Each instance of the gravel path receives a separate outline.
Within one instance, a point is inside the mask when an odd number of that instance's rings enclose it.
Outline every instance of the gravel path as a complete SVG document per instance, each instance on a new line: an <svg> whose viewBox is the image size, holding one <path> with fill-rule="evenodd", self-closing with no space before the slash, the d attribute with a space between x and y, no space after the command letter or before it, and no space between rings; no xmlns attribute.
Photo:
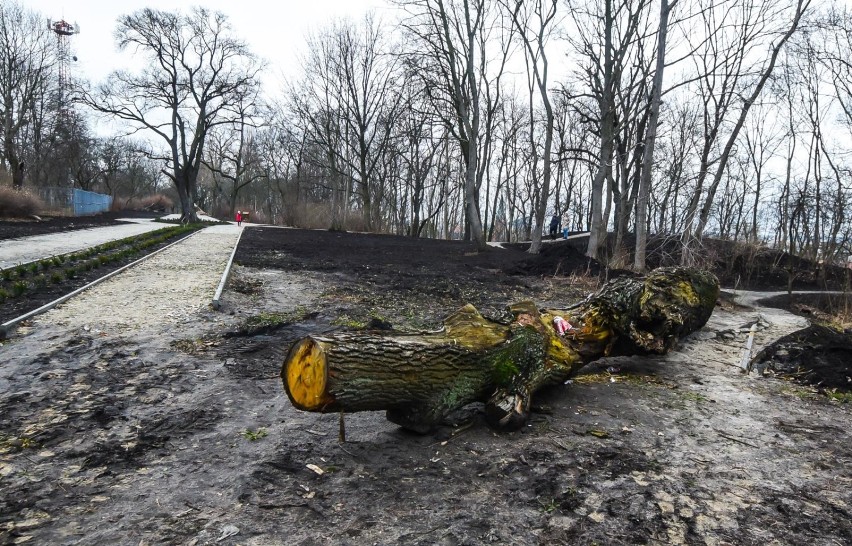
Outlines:
<svg viewBox="0 0 852 546"><path fill-rule="evenodd" d="M167 224L155 222L151 219L126 218L120 221L132 222L128 224L78 230L71 232L64 232L0 241L0 269L5 269L23 263L27 263L57 255L73 252L92 247L112 241L134 236L164 228Z"/></svg>
<svg viewBox="0 0 852 546"><path fill-rule="evenodd" d="M149 329L161 330L194 323L198 312L210 303L241 228L231 225L221 225L207 228L155 256L70 300L36 319L33 326L36 330L41 325L79 325L98 332L119 333L130 330Z"/></svg>

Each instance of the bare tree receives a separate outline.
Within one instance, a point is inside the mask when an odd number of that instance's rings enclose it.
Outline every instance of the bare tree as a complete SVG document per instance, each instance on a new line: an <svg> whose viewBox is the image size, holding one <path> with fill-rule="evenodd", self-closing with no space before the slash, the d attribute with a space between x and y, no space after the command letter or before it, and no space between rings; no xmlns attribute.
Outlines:
<svg viewBox="0 0 852 546"><path fill-rule="evenodd" d="M516 35L522 44L527 66L527 73L530 89L530 121L534 122L532 111L535 103L533 89L535 88L544 112L544 141L542 153L542 175L541 184L536 189L537 201L533 204L535 212L535 227L532 234L532 242L528 250L529 254L538 254L541 246L542 234L551 188L553 134L554 130L554 113L548 85L549 63L546 50L546 45L555 27L558 0L536 0L532 3L516 0L514 6L504 4L506 8L511 10L512 21L517 31ZM539 162L535 156L533 166ZM535 131L531 130L530 135L532 139ZM534 144L531 149L536 151Z"/></svg>
<svg viewBox="0 0 852 546"><path fill-rule="evenodd" d="M225 15L195 7L188 14L155 10L147 8L120 18L116 34L119 48L143 55L149 62L141 72L117 71L111 74L106 81L93 90L86 90L82 93L83 101L91 108L129 123L132 132L149 132L164 142L166 149L156 156L166 164L163 171L173 182L180 198L182 212L181 221L197 221L195 205L197 180L208 132L215 126L232 123L237 119L241 98L251 95L258 84L257 77L262 65L249 50L245 43L233 36Z"/></svg>
<svg viewBox="0 0 852 546"><path fill-rule="evenodd" d="M622 88L624 74L631 68L630 64L634 57L634 49L647 21L648 2L644 0L638 2L605 0L602 6L593 2L572 6L572 16L575 27L570 33L569 42L582 60L579 77L585 86L573 98L585 117L595 125L598 139L595 174L591 186L590 225L590 236L586 254L590 257L597 258L606 239L609 193L604 191L604 185L608 182L612 187L615 146L618 130L626 120L617 118L619 97L627 94ZM590 98L595 110L589 110L587 102L578 99Z"/></svg>
<svg viewBox="0 0 852 546"><path fill-rule="evenodd" d="M240 192L253 183L263 178L266 173L260 167L262 160L258 144L255 139L256 129L263 123L259 118L259 108L256 95L239 97L239 103L234 106L236 117L233 123L219 126L208 134L212 145L207 147L206 159L202 159L205 165L216 176L228 181L230 187L228 193L228 217L233 216Z"/></svg>
<svg viewBox="0 0 852 546"><path fill-rule="evenodd" d="M0 4L0 132L2 148L0 168L10 171L14 188L21 188L24 184L26 165L22 155L25 144L20 140L22 129L33 120L37 103L45 101L49 88L46 82L54 65L55 53L45 21L36 13L28 10L22 5L10 0L3 0Z"/></svg>
<svg viewBox="0 0 852 546"><path fill-rule="evenodd" d="M648 233L648 224L647 217L652 181L653 157L655 151L663 82L669 21L670 12L675 8L679 1L660 0L659 30L657 34L656 63L652 85L646 134L645 134L641 173L636 208L636 241L633 268L637 271L644 271L646 267L646 253Z"/></svg>
<svg viewBox="0 0 852 546"><path fill-rule="evenodd" d="M352 184L360 201L365 229L369 231L380 222L381 200L386 180L378 175L390 150L396 122L400 114L403 94L397 57L390 54L390 43L377 20L369 13L359 25L346 21L338 21L309 39L309 47L305 62L307 70L303 80L291 92L294 107L309 129L309 138L326 150L325 162L333 176Z"/></svg>
<svg viewBox="0 0 852 546"><path fill-rule="evenodd" d="M489 155L491 130L490 122L494 120L499 94L489 93L488 58L486 47L489 35L495 29L505 29L507 25L495 24L495 11L489 9L491 4L484 0L397 0L411 15L404 26L419 46L411 53L412 63L420 68L418 72L429 92L436 114L442 117L459 145L464 163L464 195L465 225L477 247L484 250L486 242L480 210L479 191L484 175L482 160ZM501 55L493 82L496 89L500 89L500 76L503 72L508 54L508 36L501 36Z"/></svg>
<svg viewBox="0 0 852 546"><path fill-rule="evenodd" d="M785 10L779 10L775 2L764 0L758 3L743 1L732 4L719 6L704 13L707 39L700 55L695 56L705 108L705 138L694 196L688 206L683 239L684 243L683 262L688 263L692 257L689 248L691 238L701 238L709 220L718 186L722 180L740 131L752 106L756 101L773 72L778 57L786 43L798 28L803 16L810 6L810 0L797 0ZM769 54L757 57L754 50L764 44ZM710 156L717 146L723 146L717 157ZM713 174L704 194L705 184L712 168ZM704 200L699 213L698 206L703 194Z"/></svg>

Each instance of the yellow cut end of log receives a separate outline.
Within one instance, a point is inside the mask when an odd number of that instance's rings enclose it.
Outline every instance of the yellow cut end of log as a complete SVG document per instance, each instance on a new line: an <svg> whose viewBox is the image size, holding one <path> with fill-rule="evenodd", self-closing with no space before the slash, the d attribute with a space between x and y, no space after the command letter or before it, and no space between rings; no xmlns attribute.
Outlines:
<svg viewBox="0 0 852 546"><path fill-rule="evenodd" d="M289 396L293 405L299 409L309 411L319 409L328 403L326 392L327 378L327 365L325 351L319 342L309 337L302 340L292 348L282 368L282 377L285 389Z"/></svg>

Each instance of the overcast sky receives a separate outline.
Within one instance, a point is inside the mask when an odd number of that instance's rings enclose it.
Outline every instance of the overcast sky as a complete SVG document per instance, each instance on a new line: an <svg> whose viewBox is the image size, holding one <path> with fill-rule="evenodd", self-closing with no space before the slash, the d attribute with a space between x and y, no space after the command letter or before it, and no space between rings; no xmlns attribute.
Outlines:
<svg viewBox="0 0 852 546"><path fill-rule="evenodd" d="M70 68L76 77L82 76L94 82L100 82L110 71L127 64L130 52L118 53L115 45L114 34L118 17L146 7L158 9L188 11L192 5L200 5L226 14L237 35L249 43L254 52L269 62L267 82L280 80L280 74L293 75L297 67L297 51L304 49L306 31L320 28L332 18L349 16L358 19L370 9L375 9L381 17L386 17L388 4L383 0L311 0L301 1L287 0L275 2L268 0L208 0L198 1L174 0L85 0L74 2L63 0L22 0L25 6L52 20L62 19L79 25L80 34L71 38L72 52L79 60Z"/></svg>

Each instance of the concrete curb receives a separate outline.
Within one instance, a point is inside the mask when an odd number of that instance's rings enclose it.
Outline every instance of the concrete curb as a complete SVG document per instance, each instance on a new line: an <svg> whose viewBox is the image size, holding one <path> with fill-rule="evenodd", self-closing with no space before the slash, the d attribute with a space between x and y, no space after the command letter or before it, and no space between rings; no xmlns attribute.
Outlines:
<svg viewBox="0 0 852 546"><path fill-rule="evenodd" d="M243 234L244 232L244 228L241 230L233 249L213 298L211 304L214 310L219 310L221 306L220 300L225 287L230 275L231 270L234 258Z"/></svg>
<svg viewBox="0 0 852 546"><path fill-rule="evenodd" d="M20 323L54 308L64 302L88 289L93 287L142 262L168 249L173 246L185 241L204 230L197 230L189 235L141 258L91 282L90 283L38 308L23 315L15 318L0 325L0 339L5 339L12 330Z"/></svg>

